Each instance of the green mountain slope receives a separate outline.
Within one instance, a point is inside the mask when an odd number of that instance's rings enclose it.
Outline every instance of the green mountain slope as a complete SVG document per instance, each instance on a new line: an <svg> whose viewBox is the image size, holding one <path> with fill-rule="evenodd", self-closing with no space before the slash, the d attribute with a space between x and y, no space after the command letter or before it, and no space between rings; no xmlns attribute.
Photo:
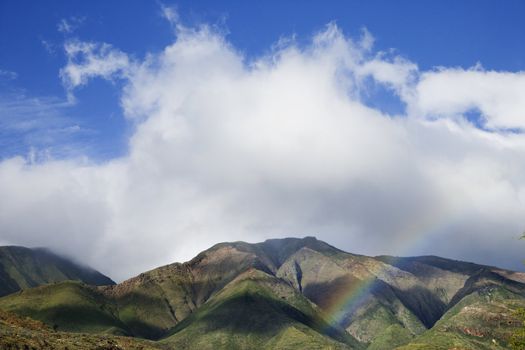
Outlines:
<svg viewBox="0 0 525 350"><path fill-rule="evenodd" d="M40 286L9 295L0 299L0 309L37 320L41 321L56 330L76 332L97 333L128 334L129 332L125 324L119 320L115 304L110 301L95 288L76 281L67 281L58 283Z"/></svg>
<svg viewBox="0 0 525 350"><path fill-rule="evenodd" d="M302 349L358 349L362 346L343 330L330 326L313 304L289 285L271 275L255 269L250 269L235 279L194 313L175 328L173 334L162 341L178 349L252 349L258 348L271 349L293 349L302 344Z"/></svg>
<svg viewBox="0 0 525 350"><path fill-rule="evenodd" d="M15 292L19 290L38 286L43 284L69 280L76 280L93 285L110 285L114 283L111 279L92 269L75 264L69 260L56 255L45 249L31 249L23 247L13 246L4 246L0 248L0 296L6 295Z"/></svg>
<svg viewBox="0 0 525 350"><path fill-rule="evenodd" d="M181 320L187 317L197 308L194 299L194 293L193 278L187 267L181 264L170 264L145 273L114 286L107 286L99 288L106 298L116 305L120 320L124 323L131 334L148 339L158 339L169 331Z"/></svg>

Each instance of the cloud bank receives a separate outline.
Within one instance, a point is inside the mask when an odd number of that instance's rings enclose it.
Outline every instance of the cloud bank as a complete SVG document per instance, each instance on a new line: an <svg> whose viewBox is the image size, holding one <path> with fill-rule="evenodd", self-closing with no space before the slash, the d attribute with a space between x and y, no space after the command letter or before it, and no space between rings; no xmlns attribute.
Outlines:
<svg viewBox="0 0 525 350"><path fill-rule="evenodd" d="M346 36L332 23L305 45L283 40L265 55L250 60L211 27L188 28L176 25L176 40L161 52L139 60L103 43L68 42L65 46L68 63L60 72L65 87L72 93L95 78L122 79L121 106L135 130L130 138L128 155L99 164L85 159L50 160L33 163L19 156L0 162L0 231L4 243L49 247L72 255L119 280L164 263L186 260L216 242L231 240L257 241L272 237L314 235L348 251L367 254L420 254L429 253L518 268L524 251L516 241L525 226L525 136L519 131L525 127L525 76L523 72L494 72L476 66L470 69L440 67L430 71L420 71L417 64L395 54L373 51L373 37L365 31L358 40ZM366 103L372 86L379 86L396 98L405 111L394 116ZM479 116L474 123L470 117L473 110Z"/></svg>

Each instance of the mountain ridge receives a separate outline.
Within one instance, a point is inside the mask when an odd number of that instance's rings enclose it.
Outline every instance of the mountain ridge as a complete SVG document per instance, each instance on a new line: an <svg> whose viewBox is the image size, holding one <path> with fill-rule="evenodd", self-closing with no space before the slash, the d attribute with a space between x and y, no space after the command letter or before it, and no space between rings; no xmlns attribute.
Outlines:
<svg viewBox="0 0 525 350"><path fill-rule="evenodd" d="M510 324L495 331L483 329L483 318L497 310L512 309L525 304L525 274L477 264L430 256L401 258L385 256L371 257L345 252L313 237L274 239L259 243L225 242L214 245L187 262L169 264L145 272L115 285L95 287L76 282L66 282L43 286L35 293L30 289L0 299L0 309L37 319L59 330L97 334L101 332L150 339L164 346L184 349L211 348L233 348L246 349L273 344L274 348L293 349L304 343L318 344L310 348L359 349L386 349L413 344L422 349L436 339L445 344L452 338L461 349L481 349L495 339L504 349L512 327L516 326L514 315L508 311L504 317ZM491 339L477 338L473 334L491 335ZM74 319L80 309L83 319ZM458 319L468 326L460 327ZM470 322L465 319L466 309Z"/></svg>

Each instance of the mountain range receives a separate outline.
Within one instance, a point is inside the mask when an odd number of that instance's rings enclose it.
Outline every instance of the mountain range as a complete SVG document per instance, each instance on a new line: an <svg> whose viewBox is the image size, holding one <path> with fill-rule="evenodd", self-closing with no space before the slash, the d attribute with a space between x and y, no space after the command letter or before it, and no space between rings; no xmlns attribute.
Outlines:
<svg viewBox="0 0 525 350"><path fill-rule="evenodd" d="M525 307L525 274L488 266L431 256L402 258L387 256L368 257L345 252L313 237L269 240L254 244L242 242L220 243L201 253L188 262L166 265L144 273L118 284L100 273L78 265L44 250L15 247L0 247L0 294L9 294L0 298L0 348L69 349L379 349L507 349L511 336L522 324L515 311Z"/></svg>

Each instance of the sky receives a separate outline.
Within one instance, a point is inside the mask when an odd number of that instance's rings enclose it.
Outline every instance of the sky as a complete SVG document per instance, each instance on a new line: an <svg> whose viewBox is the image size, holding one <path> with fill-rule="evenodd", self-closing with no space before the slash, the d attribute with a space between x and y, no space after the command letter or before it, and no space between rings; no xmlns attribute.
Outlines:
<svg viewBox="0 0 525 350"><path fill-rule="evenodd" d="M522 270L525 242L518 240L525 228L525 23L521 18L525 10L523 1L198 1L30 1L0 0L0 244L48 247L121 280L163 264L187 260L217 242L240 240L255 242L270 238L313 235L344 250L360 254L437 255Z"/></svg>

